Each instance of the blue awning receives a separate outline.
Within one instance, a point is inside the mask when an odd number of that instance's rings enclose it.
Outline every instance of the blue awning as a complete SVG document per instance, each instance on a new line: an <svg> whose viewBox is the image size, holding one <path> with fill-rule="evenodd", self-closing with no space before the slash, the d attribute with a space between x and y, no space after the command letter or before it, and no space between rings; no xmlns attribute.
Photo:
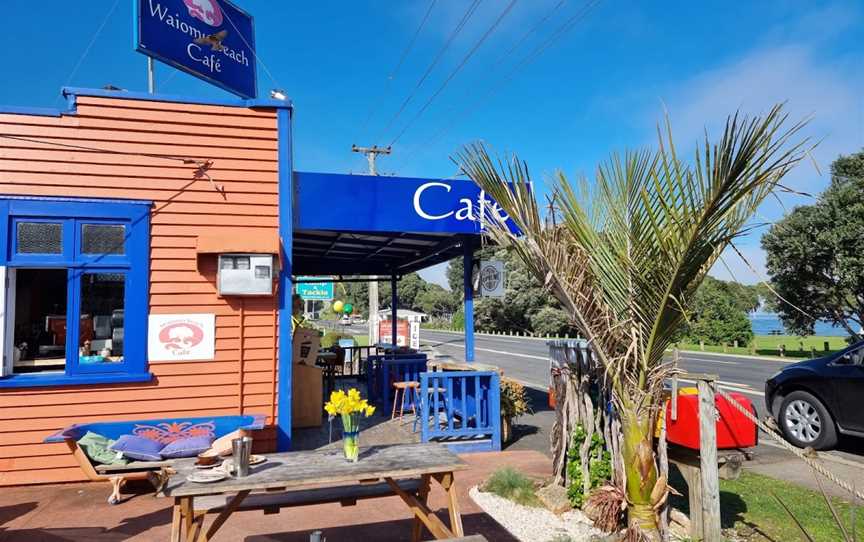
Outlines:
<svg viewBox="0 0 864 542"><path fill-rule="evenodd" d="M486 214L503 212L474 182L466 180L443 180L437 179L295 172L293 263L294 274L315 275L333 274L352 275L403 275L463 255L463 246L480 247L481 222Z"/></svg>

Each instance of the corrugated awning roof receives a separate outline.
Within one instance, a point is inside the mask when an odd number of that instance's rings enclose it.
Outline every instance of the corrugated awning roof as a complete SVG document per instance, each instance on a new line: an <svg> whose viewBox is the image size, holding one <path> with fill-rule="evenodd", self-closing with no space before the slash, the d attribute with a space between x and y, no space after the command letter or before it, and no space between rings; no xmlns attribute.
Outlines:
<svg viewBox="0 0 864 542"><path fill-rule="evenodd" d="M455 235L451 234L380 232L371 233L318 230L294 231L293 248L293 275L402 275L446 261L462 255L464 243L471 243L472 247L479 247L481 237L474 235Z"/></svg>

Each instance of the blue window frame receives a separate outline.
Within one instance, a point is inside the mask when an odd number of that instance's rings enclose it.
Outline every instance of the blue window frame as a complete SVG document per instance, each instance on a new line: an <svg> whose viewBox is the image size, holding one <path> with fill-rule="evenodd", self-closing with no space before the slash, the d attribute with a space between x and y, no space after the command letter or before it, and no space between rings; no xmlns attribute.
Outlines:
<svg viewBox="0 0 864 542"><path fill-rule="evenodd" d="M18 387L144 381L152 378L147 369L146 348L147 313L149 289L150 201L0 196L0 261L7 276L52 277L54 313L46 317L46 310L37 311L20 300L18 304L33 313L28 321L31 328L45 326L34 333L53 337L51 345L36 344L26 347L32 350L43 348L54 351L63 369L34 372L17 371L9 358L13 349L10 344L18 333L13 296L5 289L6 314L16 325L4 325L4 376L0 377L0 387ZM63 279L60 271L65 271L66 300L62 299ZM22 351L15 348L16 364Z"/></svg>

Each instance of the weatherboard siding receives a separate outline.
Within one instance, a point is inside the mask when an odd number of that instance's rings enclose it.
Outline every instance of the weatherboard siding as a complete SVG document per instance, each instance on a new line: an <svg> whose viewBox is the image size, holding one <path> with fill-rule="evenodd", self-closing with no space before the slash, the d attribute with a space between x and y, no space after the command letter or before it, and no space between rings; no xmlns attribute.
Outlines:
<svg viewBox="0 0 864 542"><path fill-rule="evenodd" d="M150 254L150 312L157 314L186 313L216 313L215 360L149 363L155 380L144 384L117 384L15 389L0 389L0 485L64 482L86 479L64 444L43 444L44 437L70 424L104 420L262 413L273 423L278 331L274 297L221 299L216 292L216 256L196 254L197 236L230 230L234 236L273 235L278 226L277 120L275 111L227 107L78 96L76 114L59 117L0 114L0 133L38 140L34 142L0 138L0 194L110 198L152 200ZM106 153L60 146L56 144L97 148L112 151L193 157L215 161L209 175L225 190L220 194L207 179L193 179L194 166L159 158ZM259 446L275 446L275 432L266 429L256 436Z"/></svg>

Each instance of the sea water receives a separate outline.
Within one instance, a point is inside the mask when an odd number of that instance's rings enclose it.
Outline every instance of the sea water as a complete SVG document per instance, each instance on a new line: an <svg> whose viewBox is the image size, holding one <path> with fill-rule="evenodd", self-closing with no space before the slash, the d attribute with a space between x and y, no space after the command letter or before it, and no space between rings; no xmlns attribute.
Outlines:
<svg viewBox="0 0 864 542"><path fill-rule="evenodd" d="M789 334L783 325L779 317L776 313L764 312L754 312L749 314L749 317L754 335ZM847 336L848 334L844 328L835 326L828 322L818 321L814 327L814 334L821 336Z"/></svg>

